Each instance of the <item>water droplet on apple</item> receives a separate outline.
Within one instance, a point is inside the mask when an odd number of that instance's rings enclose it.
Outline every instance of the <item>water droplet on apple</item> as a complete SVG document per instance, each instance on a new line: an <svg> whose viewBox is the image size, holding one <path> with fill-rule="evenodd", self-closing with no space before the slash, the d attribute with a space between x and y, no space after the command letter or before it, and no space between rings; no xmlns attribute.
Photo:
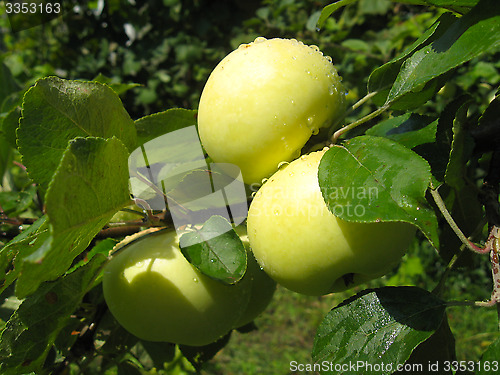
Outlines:
<svg viewBox="0 0 500 375"><path fill-rule="evenodd" d="M283 167L288 165L290 163L286 161L281 161L283 162L278 163L278 169L282 168Z"/></svg>
<svg viewBox="0 0 500 375"><path fill-rule="evenodd" d="M310 130L312 130L312 134L315 135L317 135L319 132L319 128L315 127L314 127Z"/></svg>
<svg viewBox="0 0 500 375"><path fill-rule="evenodd" d="M264 184L268 181L268 178L265 178L261 180L261 183Z"/></svg>
<svg viewBox="0 0 500 375"><path fill-rule="evenodd" d="M330 63L334 62L333 61L331 56L325 56L326 60Z"/></svg>
<svg viewBox="0 0 500 375"><path fill-rule="evenodd" d="M257 37L254 41L255 44L261 43L266 41L268 40L264 37Z"/></svg>
<svg viewBox="0 0 500 375"><path fill-rule="evenodd" d="M198 279L197 278L193 278L193 281L197 283L198 281Z"/></svg>

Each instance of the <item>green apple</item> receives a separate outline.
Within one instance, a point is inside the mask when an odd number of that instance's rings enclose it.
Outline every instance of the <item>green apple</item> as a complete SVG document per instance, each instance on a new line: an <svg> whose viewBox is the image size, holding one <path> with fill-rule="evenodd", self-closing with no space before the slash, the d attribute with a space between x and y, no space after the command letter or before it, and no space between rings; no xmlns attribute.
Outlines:
<svg viewBox="0 0 500 375"><path fill-rule="evenodd" d="M239 226L234 229L239 236L247 250L247 270L242 282L250 282L250 297L248 306L242 315L238 320L235 325L236 328L241 327L251 322L264 311L272 300L276 287L276 282L267 275L259 266L250 248L246 227L242 226Z"/></svg>
<svg viewBox="0 0 500 375"><path fill-rule="evenodd" d="M253 253L260 265L269 276L288 289L308 295L321 295L344 290L387 273L401 259L415 234L415 227L411 224L400 222L359 223L345 221L336 217L328 210L320 190L317 176L319 163L326 149L303 156L277 171L259 190L250 205L247 222L248 234Z"/></svg>
<svg viewBox="0 0 500 375"><path fill-rule="evenodd" d="M324 56L316 46L308 46L294 39L267 39L259 37L254 42L242 45L223 59L212 72L204 88L199 103L198 126L201 142L209 155L216 163L229 163L237 165L241 170L244 182L248 184L258 183L276 171L280 162L293 160L299 156L301 149L313 134L317 133L320 128L330 126L342 116L345 110L345 90L341 84L341 80L329 57Z"/></svg>
<svg viewBox="0 0 500 375"><path fill-rule="evenodd" d="M204 275L188 262L179 249L179 241L175 232L158 231L126 240L122 247L108 263L103 276L103 290L105 299L111 312L119 323L131 333L142 339L152 341L162 341L193 346L201 346L211 343L229 332L235 325L245 311L250 297L250 283L240 283L230 286L225 285Z"/></svg>

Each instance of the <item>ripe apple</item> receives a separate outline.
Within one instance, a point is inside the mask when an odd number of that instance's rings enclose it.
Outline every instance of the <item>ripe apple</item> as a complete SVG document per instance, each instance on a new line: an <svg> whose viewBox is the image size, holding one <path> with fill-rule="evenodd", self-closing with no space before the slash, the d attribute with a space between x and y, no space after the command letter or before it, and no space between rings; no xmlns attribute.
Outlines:
<svg viewBox="0 0 500 375"><path fill-rule="evenodd" d="M250 297L248 305L242 316L238 320L235 325L235 328L241 327L251 322L264 311L271 301L276 289L276 282L267 275L259 266L250 248L246 227L242 226L239 226L234 229L244 244L247 251L247 270L242 282L250 282Z"/></svg>
<svg viewBox="0 0 500 375"><path fill-rule="evenodd" d="M259 264L271 278L290 290L309 295L321 295L344 290L385 274L399 261L415 235L415 227L409 223L397 222L363 223L349 222L339 219L328 210L320 190L317 174L320 160L326 149L303 156L277 171L259 190L250 205L247 222L248 234L253 252Z"/></svg>
<svg viewBox="0 0 500 375"><path fill-rule="evenodd" d="M103 277L103 290L105 299L111 312L120 324L131 333L142 339L150 341L162 341L193 346L201 346L211 343L229 332L235 325L245 311L250 297L250 283L240 283L230 286L225 285L204 275L188 262L179 249L179 241L175 232L158 231L140 236L135 236L125 242L123 246L107 265Z"/></svg>
<svg viewBox="0 0 500 375"><path fill-rule="evenodd" d="M345 108L345 90L341 84L341 80L329 57L325 57L316 46L308 46L294 39L267 39L260 37L253 42L241 45L222 60L211 74L204 88L199 102L198 127L201 141L209 156L217 163L231 163L237 165L241 170L244 182L248 184L258 183L276 171L280 162L293 160L300 155L300 151L312 134L316 134L320 128L330 126L343 115Z"/></svg>

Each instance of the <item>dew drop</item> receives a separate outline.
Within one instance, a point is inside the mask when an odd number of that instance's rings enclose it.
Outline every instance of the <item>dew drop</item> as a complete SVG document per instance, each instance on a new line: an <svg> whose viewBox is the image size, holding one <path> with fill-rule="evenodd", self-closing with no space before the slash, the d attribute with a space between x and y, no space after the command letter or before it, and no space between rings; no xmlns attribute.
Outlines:
<svg viewBox="0 0 500 375"><path fill-rule="evenodd" d="M198 279L197 278L193 278L193 281L197 283L198 281Z"/></svg>
<svg viewBox="0 0 500 375"><path fill-rule="evenodd" d="M283 167L288 165L290 163L286 161L281 161L283 162L278 163L278 169L282 168Z"/></svg>
<svg viewBox="0 0 500 375"><path fill-rule="evenodd" d="M136 263L136 267L140 268L144 266L144 262L142 261L140 261Z"/></svg>
<svg viewBox="0 0 500 375"><path fill-rule="evenodd" d="M268 181L268 178L265 178L261 180L261 183L264 184Z"/></svg>
<svg viewBox="0 0 500 375"><path fill-rule="evenodd" d="M329 89L329 95L333 95L337 93L337 88L334 86L330 86Z"/></svg>
<svg viewBox="0 0 500 375"><path fill-rule="evenodd" d="M332 63L333 62L332 57L328 56L325 56L326 60L330 63Z"/></svg>
<svg viewBox="0 0 500 375"><path fill-rule="evenodd" d="M317 135L319 133L319 129L316 127L314 127L310 130L312 130L312 133L313 135Z"/></svg>
<svg viewBox="0 0 500 375"><path fill-rule="evenodd" d="M308 116L307 122L310 127L313 123L314 121L314 116L310 116L309 118Z"/></svg>
<svg viewBox="0 0 500 375"><path fill-rule="evenodd" d="M279 211L278 210L274 210L274 215L278 216L279 215Z"/></svg>
<svg viewBox="0 0 500 375"><path fill-rule="evenodd" d="M311 48L316 51L320 51L319 47L315 45L310 45L310 49Z"/></svg>
<svg viewBox="0 0 500 375"><path fill-rule="evenodd" d="M213 263L215 262L215 259L210 259L210 262Z"/></svg>
<svg viewBox="0 0 500 375"><path fill-rule="evenodd" d="M254 41L255 44L261 43L266 41L268 40L264 37L257 37Z"/></svg>

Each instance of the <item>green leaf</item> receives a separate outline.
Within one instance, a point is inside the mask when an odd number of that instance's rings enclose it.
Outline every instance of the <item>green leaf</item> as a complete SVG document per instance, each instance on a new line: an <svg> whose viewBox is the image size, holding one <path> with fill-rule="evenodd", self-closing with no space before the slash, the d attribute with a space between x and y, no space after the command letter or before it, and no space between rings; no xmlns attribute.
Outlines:
<svg viewBox="0 0 500 375"><path fill-rule="evenodd" d="M366 135L385 137L402 144L406 147L411 149L421 144L430 143L435 141L435 135L437 127L437 121L432 117L409 112L401 116L394 117L383 121L372 127L365 132Z"/></svg>
<svg viewBox="0 0 500 375"><path fill-rule="evenodd" d="M155 138L170 132L196 124L196 111L178 108L174 108L166 111L157 113L143 117L135 121L135 123L137 130L138 144L141 145Z"/></svg>
<svg viewBox="0 0 500 375"><path fill-rule="evenodd" d="M336 2L329 5L325 6L321 12L317 25L318 28L321 28L328 17L337 10L344 6L351 4L359 0L340 0Z"/></svg>
<svg viewBox="0 0 500 375"><path fill-rule="evenodd" d="M404 363L409 357L415 347L430 337L440 326L443 320L445 309L445 303L434 295L424 290L414 287L386 287L373 290L367 290L345 301L328 313L319 327L316 335L312 352L313 360L317 363L324 361L340 366L350 363L363 363L373 368L358 368L353 371L348 369L341 373L345 374L390 374L396 370L396 366ZM338 374L338 371L326 371L330 374Z"/></svg>
<svg viewBox="0 0 500 375"><path fill-rule="evenodd" d="M130 90L141 85L137 83L124 83L116 82L111 78L105 76L101 73L100 73L91 81L98 82L108 85L113 91L114 91L119 95L121 95Z"/></svg>
<svg viewBox="0 0 500 375"><path fill-rule="evenodd" d="M8 67L3 63L3 59L0 59L0 104L0 106L3 102L10 94L21 90L20 86L18 85Z"/></svg>
<svg viewBox="0 0 500 375"><path fill-rule="evenodd" d="M1 124L1 129L0 136L3 135L10 146L17 149L16 138L17 140L16 131L19 126L19 122L21 115L20 107L15 107L9 111L3 120Z"/></svg>
<svg viewBox="0 0 500 375"><path fill-rule="evenodd" d="M219 280L227 284L234 284L242 278L246 270L247 253L241 240L232 228L231 225L225 218L215 215L208 220L200 230L183 234L180 239L180 244L181 250L188 261L206 275L214 279Z"/></svg>
<svg viewBox="0 0 500 375"><path fill-rule="evenodd" d="M487 349L483 354L480 361L481 366L478 368L477 375L489 375L493 373L498 371L499 367L500 349L500 337L498 337Z"/></svg>
<svg viewBox="0 0 500 375"><path fill-rule="evenodd" d="M129 202L127 158L128 153L124 145L116 138L106 140L99 138L77 138L69 143L68 147L55 174L46 196L46 210L50 225L50 236L40 243L34 252L24 259L23 270L16 284L16 296L22 297L34 292L41 282L55 279L66 272L75 257L85 250L97 233L106 225L117 210Z"/></svg>
<svg viewBox="0 0 500 375"><path fill-rule="evenodd" d="M0 345L0 372L4 375L24 374L34 370L38 374L48 352L55 340L59 331L65 326L71 315L81 302L82 298L92 286L99 268L106 258L101 256L95 258L88 264L77 271L54 282L44 284L31 296L25 299L9 320L1 336Z"/></svg>
<svg viewBox="0 0 500 375"><path fill-rule="evenodd" d="M461 12L465 12L477 4L479 0L391 0L394 2L404 3L418 5L423 5L440 7L451 10L461 13Z"/></svg>
<svg viewBox="0 0 500 375"><path fill-rule="evenodd" d="M471 155L474 146L474 142L468 133L464 128L467 120L467 113L470 103L469 101L465 101L458 109L452 125L453 137L449 158L444 177L446 184L458 190L463 189L465 184L465 173L466 165Z"/></svg>
<svg viewBox="0 0 500 375"><path fill-rule="evenodd" d="M189 361L197 371L200 371L204 363L210 360L222 349L226 346L229 341L231 335L231 331L228 334L216 341L212 343L205 346L200 347L196 347L181 345L179 347L182 353Z"/></svg>
<svg viewBox="0 0 500 375"><path fill-rule="evenodd" d="M415 153L402 145L385 138L369 136L359 136L348 141L342 146L334 146L325 153L320 163L318 172L319 184L325 201L331 212L345 221L368 222L401 221L416 225L437 249L439 243L437 231L437 219L434 212L425 199L425 194L431 180L430 168L427 162Z"/></svg>
<svg viewBox="0 0 500 375"><path fill-rule="evenodd" d="M0 292L2 292L15 281L18 276L22 271L24 259L37 250L50 236L49 225L46 216L43 216L8 243L0 250Z"/></svg>
<svg viewBox="0 0 500 375"><path fill-rule="evenodd" d="M29 186L26 191L16 192L11 191L7 192L0 192L0 206L3 210L6 215L14 217L25 211L31 204L36 194L36 190L34 186Z"/></svg>
<svg viewBox="0 0 500 375"><path fill-rule="evenodd" d="M5 172L8 168L8 164L10 159L11 151L11 147L9 143L7 141L2 133L0 133L0 186L2 185L3 177L5 173ZM0 202L0 205L3 209L3 207Z"/></svg>
<svg viewBox="0 0 500 375"><path fill-rule="evenodd" d="M450 363L457 360L455 350L455 340L449 325L447 316L444 314L443 320L440 326L428 339L421 343L414 349L406 363L406 370L399 371L394 373L396 375L409 375L408 369L413 369L413 373L427 373L452 374L451 369L446 372L442 365L445 363ZM440 372L435 368L436 364L441 367Z"/></svg>
<svg viewBox="0 0 500 375"><path fill-rule="evenodd" d="M485 53L498 51L500 47L500 9L496 0L481 0L470 12L457 20L437 39L430 44L417 51L405 61L387 97L386 104L389 105L408 93L420 91L426 83L468 61Z"/></svg>
<svg viewBox="0 0 500 375"><path fill-rule="evenodd" d="M391 86L397 77L403 62L417 50L427 45L444 33L447 29L457 18L449 13L445 13L429 28L411 45L403 52L382 66L376 69L370 74L368 82L368 88L369 92L373 92L380 91Z"/></svg>
<svg viewBox="0 0 500 375"><path fill-rule="evenodd" d="M69 141L78 137L100 137L108 139L114 136L121 140L130 152L136 145L136 131L132 120L124 108L117 94L107 86L97 82L66 81L55 77L40 79L25 95L18 136L19 149L23 157L23 162L33 180L40 186L41 190L45 193L58 166Z"/></svg>

